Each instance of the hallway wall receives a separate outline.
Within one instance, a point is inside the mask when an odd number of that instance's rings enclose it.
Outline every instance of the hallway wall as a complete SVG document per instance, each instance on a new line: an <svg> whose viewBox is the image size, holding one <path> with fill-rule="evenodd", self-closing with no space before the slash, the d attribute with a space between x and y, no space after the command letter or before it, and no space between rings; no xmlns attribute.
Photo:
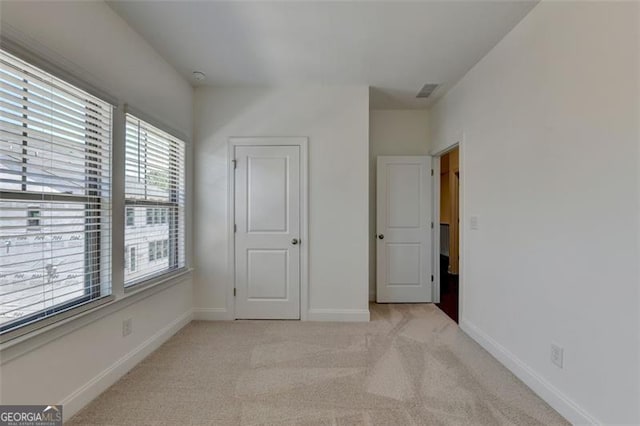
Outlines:
<svg viewBox="0 0 640 426"><path fill-rule="evenodd" d="M375 301L376 295L376 199L377 183L376 176L376 167L377 157L381 155L428 155L429 148L428 111L424 110L370 110L369 133L369 300Z"/></svg>
<svg viewBox="0 0 640 426"><path fill-rule="evenodd" d="M429 111L434 152L462 139L463 242L461 326L560 412L574 423L640 424L640 324L639 273L640 197L639 193L640 41L640 4L636 2L563 2L543 1ZM550 362L551 343L564 347L564 365L562 369ZM478 218L478 230L470 230L471 217Z"/></svg>

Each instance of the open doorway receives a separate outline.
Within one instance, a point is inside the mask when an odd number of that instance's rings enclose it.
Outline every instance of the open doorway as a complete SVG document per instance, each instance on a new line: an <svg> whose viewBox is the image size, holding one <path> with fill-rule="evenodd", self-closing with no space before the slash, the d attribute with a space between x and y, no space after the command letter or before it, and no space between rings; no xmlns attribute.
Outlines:
<svg viewBox="0 0 640 426"><path fill-rule="evenodd" d="M459 242L460 208L460 182L459 149L457 146L451 150L441 155L439 161L439 219L439 271L440 297L437 306L457 323L459 314L459 258L460 246Z"/></svg>

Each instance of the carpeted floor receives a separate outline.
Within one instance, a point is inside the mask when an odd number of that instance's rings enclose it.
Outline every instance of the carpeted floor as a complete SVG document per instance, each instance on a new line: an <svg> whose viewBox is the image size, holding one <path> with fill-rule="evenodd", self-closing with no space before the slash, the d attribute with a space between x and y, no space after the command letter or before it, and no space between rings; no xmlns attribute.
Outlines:
<svg viewBox="0 0 640 426"><path fill-rule="evenodd" d="M275 321L192 322L93 402L70 420L69 425L428 425L504 425L567 424L562 418L459 329L456 324L432 304L417 305L371 305L371 323L332 323Z"/></svg>

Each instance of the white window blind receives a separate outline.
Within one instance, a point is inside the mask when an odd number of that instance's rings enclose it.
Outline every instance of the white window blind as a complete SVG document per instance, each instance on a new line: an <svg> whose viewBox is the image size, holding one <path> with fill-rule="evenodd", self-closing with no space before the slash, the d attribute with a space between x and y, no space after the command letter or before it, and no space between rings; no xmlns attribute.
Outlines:
<svg viewBox="0 0 640 426"><path fill-rule="evenodd" d="M125 265L125 286L127 287L156 276L170 272L185 266L185 231L184 222L185 200L185 143L169 134L130 114L126 114L126 165L125 198L127 217L127 225L125 229L125 245L130 252Z"/></svg>
<svg viewBox="0 0 640 426"><path fill-rule="evenodd" d="M93 301L111 294L110 258L111 222L110 214L111 170L110 160L112 113L111 105L27 63L0 49L0 331L5 332Z"/></svg>

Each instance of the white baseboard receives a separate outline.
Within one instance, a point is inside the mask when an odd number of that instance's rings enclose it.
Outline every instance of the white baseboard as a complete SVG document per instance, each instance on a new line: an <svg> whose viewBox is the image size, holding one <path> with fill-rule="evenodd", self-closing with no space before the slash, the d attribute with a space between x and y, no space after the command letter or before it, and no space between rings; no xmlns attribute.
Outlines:
<svg viewBox="0 0 640 426"><path fill-rule="evenodd" d="M603 423L596 419L571 399L542 377L516 356L485 333L474 325L463 318L460 322L460 328L514 374L530 388L541 398L559 413L574 425L600 425Z"/></svg>
<svg viewBox="0 0 640 426"><path fill-rule="evenodd" d="M325 321L348 322L369 322L370 315L368 310L330 309L309 309L306 321ZM216 321L224 321L235 320L230 316L230 312L225 308L193 308L193 320Z"/></svg>
<svg viewBox="0 0 640 426"><path fill-rule="evenodd" d="M368 322L370 319L370 313L368 309L310 309L308 312L307 320L312 321L324 321L347 322Z"/></svg>
<svg viewBox="0 0 640 426"><path fill-rule="evenodd" d="M141 344L119 359L109 367L101 372L92 379L63 399L61 403L64 407L64 421L68 420L81 409L112 385L177 332L191 321L193 316L192 312L188 311L150 337Z"/></svg>
<svg viewBox="0 0 640 426"><path fill-rule="evenodd" d="M226 308L193 308L194 320L215 321L223 321L234 320L230 316L229 310L228 312Z"/></svg>

